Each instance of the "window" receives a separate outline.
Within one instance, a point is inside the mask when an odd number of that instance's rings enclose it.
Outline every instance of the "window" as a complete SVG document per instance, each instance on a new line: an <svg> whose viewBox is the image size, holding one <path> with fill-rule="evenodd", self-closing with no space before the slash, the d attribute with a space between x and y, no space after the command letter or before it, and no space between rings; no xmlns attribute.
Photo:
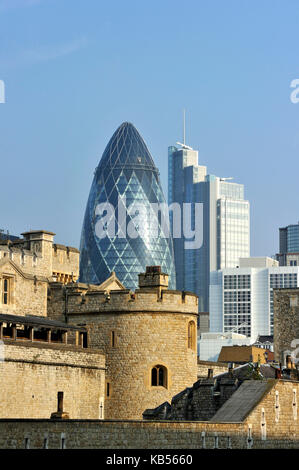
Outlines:
<svg viewBox="0 0 299 470"><path fill-rule="evenodd" d="M106 382L106 396L108 399L111 395L111 387L109 382Z"/></svg>
<svg viewBox="0 0 299 470"><path fill-rule="evenodd" d="M167 370L164 366L160 365L157 365L152 368L151 375L151 385L154 386L162 386L166 388L167 388Z"/></svg>
<svg viewBox="0 0 299 470"><path fill-rule="evenodd" d="M191 349L195 350L196 348L196 330L194 321L190 321L188 324L188 348Z"/></svg>
<svg viewBox="0 0 299 470"><path fill-rule="evenodd" d="M8 305L10 302L10 279L8 278L3 278L2 285L2 302L4 305Z"/></svg>
<svg viewBox="0 0 299 470"><path fill-rule="evenodd" d="M112 348L116 347L116 335L115 331L111 331L111 347L114 347Z"/></svg>

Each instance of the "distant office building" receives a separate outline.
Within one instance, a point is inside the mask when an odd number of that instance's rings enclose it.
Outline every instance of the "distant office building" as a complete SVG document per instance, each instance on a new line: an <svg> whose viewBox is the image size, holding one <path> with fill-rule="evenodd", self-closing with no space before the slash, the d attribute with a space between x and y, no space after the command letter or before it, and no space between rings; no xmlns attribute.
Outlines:
<svg viewBox="0 0 299 470"><path fill-rule="evenodd" d="M230 332L225 333L221 332L209 332L205 333L202 333L198 341L198 353L200 360L205 361L213 361L215 362L219 360L219 356L221 351L224 346L247 346L251 344L251 339L243 335L238 333Z"/></svg>
<svg viewBox="0 0 299 470"><path fill-rule="evenodd" d="M198 323L198 335L202 334L203 333L209 332L209 312L199 312Z"/></svg>
<svg viewBox="0 0 299 470"><path fill-rule="evenodd" d="M239 268L228 268L211 273L210 300L210 332L220 332L236 331L249 337L255 342L259 335L273 335L273 288L290 288L299 286L299 267L291 266L281 268L276 260L266 258L254 258L240 259Z"/></svg>
<svg viewBox="0 0 299 470"><path fill-rule="evenodd" d="M279 262L279 266L299 266L299 223L294 225L290 225L279 229L279 254L276 255L276 258Z"/></svg>
<svg viewBox="0 0 299 470"><path fill-rule="evenodd" d="M182 203L203 203L203 242L201 247L197 249L184 249L184 240L180 238L174 238L174 250L176 271L177 289L195 292L199 297L199 312L209 312L209 280L211 271L227 268L235 268L238 264L239 257L250 257L250 211L249 202L244 199L244 185L227 181L231 178L222 178L207 174L207 167L198 165L198 152L181 143L182 148L168 147L168 203L179 203L182 208ZM194 223L194 205L192 218Z"/></svg>

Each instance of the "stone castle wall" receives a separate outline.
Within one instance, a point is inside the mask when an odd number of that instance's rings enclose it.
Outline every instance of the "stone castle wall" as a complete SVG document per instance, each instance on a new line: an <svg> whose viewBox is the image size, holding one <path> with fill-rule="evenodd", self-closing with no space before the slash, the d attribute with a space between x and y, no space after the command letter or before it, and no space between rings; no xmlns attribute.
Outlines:
<svg viewBox="0 0 299 470"><path fill-rule="evenodd" d="M194 294L184 294L179 291L163 290L160 296L154 289L138 289L133 293L127 290L111 291L108 298L104 291L96 291L93 287L87 290L87 287L83 287L81 285L74 287L73 291L69 288L68 303L68 312L72 314L82 314L103 312L136 312L140 311L149 312L153 312L186 313L192 312L197 313L198 297Z"/></svg>
<svg viewBox="0 0 299 470"><path fill-rule="evenodd" d="M198 312L198 300L196 295L177 291L167 290L167 275L154 274L146 276L151 282L154 277L155 285L143 286L134 292L124 289L108 291L96 286L84 284L70 284L66 286L50 283L48 317L61 320L65 312L68 324L85 326L88 332L88 347L100 350L105 354L107 367L106 374L105 417L111 419L142 419L142 413L147 408L152 408L167 400L187 386L191 386L197 379L197 353L196 330ZM165 379L163 385L152 385L151 380L152 369L156 366L163 368ZM194 345L188 345L188 326L191 321L194 325ZM165 285L166 289L161 290L161 278Z"/></svg>
<svg viewBox="0 0 299 470"><path fill-rule="evenodd" d="M299 289L292 288L294 289L274 289L274 352L275 360L285 365L285 359L286 355L291 353L294 349L291 345L292 341L298 339L299 343ZM296 346L298 348L298 342ZM291 351L288 354L287 351Z"/></svg>
<svg viewBox="0 0 299 470"><path fill-rule="evenodd" d="M24 234L24 239L17 240L12 242L3 240L0 244L0 260L7 258L16 263L26 274L34 276L43 276L48 278L52 278L53 274L58 278L64 276L62 280L70 282L72 280L77 281L79 274L79 251L75 248L52 243L54 235L50 232L29 232Z"/></svg>
<svg viewBox="0 0 299 470"><path fill-rule="evenodd" d="M77 419L100 419L100 405L104 405L105 367L105 358L96 351L83 351L70 346L57 345L17 343L6 340L0 350L0 371L2 387L0 405L0 418L49 418L52 412L57 411L57 391L64 391L64 410L69 413L70 418Z"/></svg>
<svg viewBox="0 0 299 470"><path fill-rule="evenodd" d="M166 422L114 420L68 420L64 421L42 420L18 420L0 419L0 448L22 448L26 445L31 448L42 448L46 445L49 449L58 449L62 447L62 440L65 448L73 448L134 449L210 449L219 448L246 449L299 448L299 429L297 401L294 407L294 393L298 399L299 385L297 381L269 381L269 389L256 405L243 422L227 423L218 423L194 421L190 422Z"/></svg>
<svg viewBox="0 0 299 470"><path fill-rule="evenodd" d="M79 274L79 250L69 247L62 245L54 244L52 254L52 271L56 276L58 281L62 280L62 276L64 276L64 281L66 282L77 281Z"/></svg>
<svg viewBox="0 0 299 470"><path fill-rule="evenodd" d="M273 447L281 447L281 441L286 448L293 446L293 442L297 440L297 447L299 447L299 422L298 417L299 395L299 382L280 380L278 381L273 379L269 381L269 388L273 383L275 384L263 398L260 402L248 416L245 421L246 425L251 429L253 440L263 439L259 446L263 447L263 442L271 440ZM264 438L262 437L264 432Z"/></svg>
<svg viewBox="0 0 299 470"><path fill-rule="evenodd" d="M42 232L29 232L24 234L24 239L17 240L13 242L3 240L0 244L0 313L18 315L28 315L47 316L47 305L48 283L53 280L60 281L64 283L76 280L79 274L79 252L77 249L53 244L53 233L40 231ZM9 301L5 303L3 297L3 292L4 286L2 278L9 278ZM64 321L63 313L65 309L64 305L60 305L59 316ZM56 316L58 316L58 309L56 309Z"/></svg>
<svg viewBox="0 0 299 470"><path fill-rule="evenodd" d="M10 314L23 316L30 315L47 316L47 295L48 283L46 278L38 276L34 277L30 275L26 275L16 267L10 263L6 263L0 266L0 313L5 314ZM7 276L10 278L10 292L8 304L4 304L2 294L3 286L2 279Z"/></svg>
<svg viewBox="0 0 299 470"><path fill-rule="evenodd" d="M228 365L224 363L219 362L205 361L198 360L197 369L198 367L198 378L207 378L209 369L213 371L214 376L218 374L224 373L228 371Z"/></svg>
<svg viewBox="0 0 299 470"><path fill-rule="evenodd" d="M188 324L190 320L196 322L196 314L177 314L152 312L114 313L107 313L84 315L68 315L69 323L78 324L85 324L89 334L89 347L100 349L105 353L107 369L106 374L106 387L109 382L109 398L106 389L105 416L110 419L141 419L143 411L147 408L152 408L165 401L170 401L173 396L187 386L191 386L197 379L197 351L188 348ZM167 386L151 386L151 369L157 365L163 365L167 370ZM114 334L114 347L111 341Z"/></svg>

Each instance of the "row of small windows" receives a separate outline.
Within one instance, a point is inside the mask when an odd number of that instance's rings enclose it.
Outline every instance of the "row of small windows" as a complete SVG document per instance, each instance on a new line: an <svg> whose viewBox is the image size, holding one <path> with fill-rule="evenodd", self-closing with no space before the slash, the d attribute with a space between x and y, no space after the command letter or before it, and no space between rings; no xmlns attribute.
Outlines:
<svg viewBox="0 0 299 470"><path fill-rule="evenodd" d="M228 291L224 292L224 302L250 302L251 298L251 293L248 289L248 291Z"/></svg>
<svg viewBox="0 0 299 470"><path fill-rule="evenodd" d="M252 325L251 324L251 319L250 315L226 315L228 316L224 316L224 325L227 326L235 326L240 325L243 323L247 323L248 326Z"/></svg>
<svg viewBox="0 0 299 470"><path fill-rule="evenodd" d="M251 285L251 276L249 275L225 275L224 278L224 289L250 289Z"/></svg>
<svg viewBox="0 0 299 470"><path fill-rule="evenodd" d="M251 313L251 304L249 303L226 303L228 304L224 304L224 314L228 314L247 313Z"/></svg>
<svg viewBox="0 0 299 470"><path fill-rule="evenodd" d="M296 287L297 285L297 274L295 273L289 273L285 274L270 274L270 288L285 287Z"/></svg>

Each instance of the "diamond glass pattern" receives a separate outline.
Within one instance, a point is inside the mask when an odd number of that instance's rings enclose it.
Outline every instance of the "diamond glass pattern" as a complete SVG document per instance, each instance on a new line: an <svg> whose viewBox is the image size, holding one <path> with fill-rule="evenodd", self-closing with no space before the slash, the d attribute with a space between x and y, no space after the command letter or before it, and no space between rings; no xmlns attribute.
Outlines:
<svg viewBox="0 0 299 470"><path fill-rule="evenodd" d="M114 271L125 287L133 290L138 287L138 274L145 271L145 266L160 265L163 272L169 273L169 286L172 290L176 288L172 237L160 237L161 224L159 219L159 226L158 237L154 236L151 230L148 217L144 217L138 229L142 230L142 237L130 238L127 233L126 238L112 237L98 238L95 232L96 217L95 210L99 203L109 202L117 209L119 197L125 198L127 208L134 202L143 204L147 211L151 211L150 203L166 203L161 186L158 171L144 141L134 126L130 123L125 122L115 132L109 142L97 167L91 188L85 214L81 237L80 253L80 282L100 284ZM126 227L134 218L127 214ZM117 219L118 213L116 209L116 235L118 230Z"/></svg>

